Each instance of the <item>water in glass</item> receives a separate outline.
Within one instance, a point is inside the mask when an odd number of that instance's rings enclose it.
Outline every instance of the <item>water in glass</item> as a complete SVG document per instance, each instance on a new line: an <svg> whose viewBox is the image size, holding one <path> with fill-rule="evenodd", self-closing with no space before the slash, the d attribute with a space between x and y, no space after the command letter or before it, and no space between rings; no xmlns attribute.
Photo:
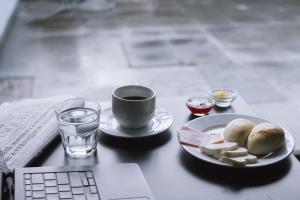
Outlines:
<svg viewBox="0 0 300 200"><path fill-rule="evenodd" d="M63 111L59 114L58 118L59 126L61 131L61 135L65 149L66 153L74 157L84 157L93 154L96 149L97 142L96 139L96 135L99 124L99 114L96 110L89 108L80 108L71 108Z"/></svg>

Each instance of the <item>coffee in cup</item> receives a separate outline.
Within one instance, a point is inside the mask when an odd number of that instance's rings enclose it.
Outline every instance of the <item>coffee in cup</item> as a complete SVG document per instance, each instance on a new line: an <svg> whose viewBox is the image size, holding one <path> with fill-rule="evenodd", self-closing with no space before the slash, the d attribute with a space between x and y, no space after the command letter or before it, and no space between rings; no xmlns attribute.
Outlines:
<svg viewBox="0 0 300 200"><path fill-rule="evenodd" d="M155 113L155 109L156 95L154 91L150 88L144 86L136 85L128 85L126 86L122 86L115 89L112 93L112 111L115 118L120 125L125 128L141 128L147 126L150 121L153 117Z"/></svg>

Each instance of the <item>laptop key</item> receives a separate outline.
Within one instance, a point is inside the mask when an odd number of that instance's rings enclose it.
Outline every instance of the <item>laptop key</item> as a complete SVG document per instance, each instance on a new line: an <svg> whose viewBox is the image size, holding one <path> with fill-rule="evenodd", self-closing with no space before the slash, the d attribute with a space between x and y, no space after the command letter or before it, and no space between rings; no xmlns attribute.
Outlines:
<svg viewBox="0 0 300 200"><path fill-rule="evenodd" d="M82 181L83 186L88 186L88 180L85 172L80 172L80 176Z"/></svg>
<svg viewBox="0 0 300 200"><path fill-rule="evenodd" d="M41 198L45 197L45 192L43 191L33 191L32 193L32 197L35 198Z"/></svg>
<svg viewBox="0 0 300 200"><path fill-rule="evenodd" d="M62 199L71 198L72 200L72 196L71 192L59 192L59 197Z"/></svg>
<svg viewBox="0 0 300 200"><path fill-rule="evenodd" d="M57 194L58 192L58 188L56 187L46 187L46 191L45 189L46 193L47 194Z"/></svg>
<svg viewBox="0 0 300 200"><path fill-rule="evenodd" d="M32 190L35 191L40 191L44 190L44 185L42 184L33 184L32 186Z"/></svg>
<svg viewBox="0 0 300 200"><path fill-rule="evenodd" d="M46 198L47 196L47 200L60 200L58 194L47 194Z"/></svg>
<svg viewBox="0 0 300 200"><path fill-rule="evenodd" d="M32 180L29 179L25 180L25 184L28 185L32 184L31 183L31 181Z"/></svg>
<svg viewBox="0 0 300 200"><path fill-rule="evenodd" d="M99 196L97 195L99 194L88 194L87 196L87 200L100 200Z"/></svg>
<svg viewBox="0 0 300 200"><path fill-rule="evenodd" d="M56 179L56 174L54 173L45 173L44 175L44 179L47 180L52 180Z"/></svg>
<svg viewBox="0 0 300 200"><path fill-rule="evenodd" d="M32 200L32 198L30 197L26 197L26 200Z"/></svg>
<svg viewBox="0 0 300 200"><path fill-rule="evenodd" d="M25 185L25 189L26 191L31 190L31 185Z"/></svg>
<svg viewBox="0 0 300 200"><path fill-rule="evenodd" d="M30 191L26 191L25 193L26 197L31 197L32 196L32 192Z"/></svg>
<svg viewBox="0 0 300 200"><path fill-rule="evenodd" d="M90 191L92 194L97 193L97 188L94 186L90 186Z"/></svg>
<svg viewBox="0 0 300 200"><path fill-rule="evenodd" d="M77 187L79 188L72 188L72 194L84 194L84 191L82 187Z"/></svg>
<svg viewBox="0 0 300 200"><path fill-rule="evenodd" d="M93 178L93 173L91 171L88 171L86 172L87 178Z"/></svg>
<svg viewBox="0 0 300 200"><path fill-rule="evenodd" d="M73 195L73 199L76 200L86 200L85 195Z"/></svg>
<svg viewBox="0 0 300 200"><path fill-rule="evenodd" d="M58 188L59 191L62 192L66 191L70 191L71 189L70 185L59 185Z"/></svg>
<svg viewBox="0 0 300 200"><path fill-rule="evenodd" d="M83 186L82 183L79 172L69 172L70 181L71 187L81 187Z"/></svg>
<svg viewBox="0 0 300 200"><path fill-rule="evenodd" d="M92 178L90 178L88 179L89 185L95 185L94 179Z"/></svg>
<svg viewBox="0 0 300 200"><path fill-rule="evenodd" d="M45 186L49 187L54 186L58 185L57 184L56 180L46 180L45 182Z"/></svg>
<svg viewBox="0 0 300 200"><path fill-rule="evenodd" d="M56 174L57 178L57 183L60 184L69 184L69 178L67 173L58 173Z"/></svg>
<svg viewBox="0 0 300 200"><path fill-rule="evenodd" d="M90 187L85 187L84 189L86 197L88 197L85 199L90 200L100 200L99 195L98 197L98 193L96 193L92 194L90 190Z"/></svg>
<svg viewBox="0 0 300 200"><path fill-rule="evenodd" d="M29 174L25 174L24 177L26 179L30 179L31 177L31 175Z"/></svg>
<svg viewBox="0 0 300 200"><path fill-rule="evenodd" d="M43 182L43 175L41 174L32 174L32 184L44 183Z"/></svg>

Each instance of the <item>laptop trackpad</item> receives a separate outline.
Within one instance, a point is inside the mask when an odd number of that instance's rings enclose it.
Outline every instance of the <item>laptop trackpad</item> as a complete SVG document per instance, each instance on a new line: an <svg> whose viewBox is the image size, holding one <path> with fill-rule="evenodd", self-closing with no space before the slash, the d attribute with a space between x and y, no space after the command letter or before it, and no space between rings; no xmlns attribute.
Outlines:
<svg viewBox="0 0 300 200"><path fill-rule="evenodd" d="M138 165L136 164L117 164L119 165L99 166L99 171L98 169L94 171L94 177L96 181L101 199L102 200L154 200L148 185Z"/></svg>

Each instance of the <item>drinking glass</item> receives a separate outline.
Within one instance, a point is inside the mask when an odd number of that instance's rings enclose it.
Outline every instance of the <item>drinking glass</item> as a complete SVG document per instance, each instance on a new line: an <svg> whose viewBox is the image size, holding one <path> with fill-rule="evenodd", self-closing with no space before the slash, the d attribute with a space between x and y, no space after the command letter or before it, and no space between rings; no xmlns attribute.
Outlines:
<svg viewBox="0 0 300 200"><path fill-rule="evenodd" d="M209 90L209 95L213 98L214 98L216 106L223 108L225 108L230 107L233 101L235 100L237 92L233 89L225 89L221 88L219 89L213 89Z"/></svg>
<svg viewBox="0 0 300 200"><path fill-rule="evenodd" d="M54 109L58 123L63 144L66 154L72 157L85 157L91 155L96 151L97 147L97 143L96 136L99 125L99 119L101 110L100 106L97 102L82 98L77 98L63 101L55 105Z"/></svg>

